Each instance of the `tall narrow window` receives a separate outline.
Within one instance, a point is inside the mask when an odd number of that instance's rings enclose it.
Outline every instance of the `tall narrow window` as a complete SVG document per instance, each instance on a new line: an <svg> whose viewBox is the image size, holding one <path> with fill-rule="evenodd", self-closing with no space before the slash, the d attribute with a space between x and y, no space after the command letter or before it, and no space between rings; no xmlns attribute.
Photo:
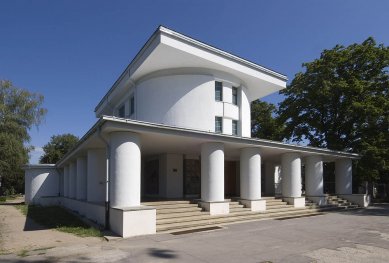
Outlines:
<svg viewBox="0 0 389 263"><path fill-rule="evenodd" d="M125 105L123 104L118 110L118 117L120 118L124 118L125 116Z"/></svg>
<svg viewBox="0 0 389 263"><path fill-rule="evenodd" d="M215 133L222 133L223 126L222 121L222 117L215 117Z"/></svg>
<svg viewBox="0 0 389 263"><path fill-rule="evenodd" d="M135 101L134 96L133 94L130 98L130 117L133 113L134 115L135 107Z"/></svg>
<svg viewBox="0 0 389 263"><path fill-rule="evenodd" d="M215 84L215 100L218 101L222 101L223 99L223 87L222 82L220 82L216 81Z"/></svg>
<svg viewBox="0 0 389 263"><path fill-rule="evenodd" d="M232 120L232 134L234 135L238 135L238 121L236 120Z"/></svg>
<svg viewBox="0 0 389 263"><path fill-rule="evenodd" d="M234 105L238 105L238 89L236 87L232 87L232 102Z"/></svg>

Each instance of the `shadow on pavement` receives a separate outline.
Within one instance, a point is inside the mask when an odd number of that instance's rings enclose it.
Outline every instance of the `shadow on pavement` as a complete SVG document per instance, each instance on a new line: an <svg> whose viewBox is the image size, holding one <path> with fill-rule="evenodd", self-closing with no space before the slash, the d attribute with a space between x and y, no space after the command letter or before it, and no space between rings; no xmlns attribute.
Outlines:
<svg viewBox="0 0 389 263"><path fill-rule="evenodd" d="M374 204L370 206L369 207L355 210L345 211L340 212L343 214L355 215L360 216L389 216L389 204Z"/></svg>
<svg viewBox="0 0 389 263"><path fill-rule="evenodd" d="M165 249L150 248L148 252L148 254L154 257L160 258L169 259L177 258L177 256L175 252L173 250Z"/></svg>

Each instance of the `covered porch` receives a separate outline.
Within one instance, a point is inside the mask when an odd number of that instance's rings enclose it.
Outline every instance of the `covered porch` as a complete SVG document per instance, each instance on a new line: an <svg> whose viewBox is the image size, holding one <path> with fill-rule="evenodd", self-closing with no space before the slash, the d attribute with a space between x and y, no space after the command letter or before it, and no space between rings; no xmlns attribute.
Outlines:
<svg viewBox="0 0 389 263"><path fill-rule="evenodd" d="M266 199L262 196L279 196L285 202L294 207L305 207L305 197L321 205L326 203L323 187L323 162L335 162L335 184L336 194L348 198L355 199L352 194L352 160L359 157L354 154L293 145L272 141L232 136L110 117L102 117L90 131L81 140L77 148L63 158L57 165L59 169L59 193L61 204L85 216L102 224L108 224L112 230L122 236L133 236L156 233L156 208L141 203L152 200L191 199L198 199L200 207L214 216L226 215L230 213L230 197L251 211L266 212ZM302 187L302 171L304 175L305 193Z"/></svg>

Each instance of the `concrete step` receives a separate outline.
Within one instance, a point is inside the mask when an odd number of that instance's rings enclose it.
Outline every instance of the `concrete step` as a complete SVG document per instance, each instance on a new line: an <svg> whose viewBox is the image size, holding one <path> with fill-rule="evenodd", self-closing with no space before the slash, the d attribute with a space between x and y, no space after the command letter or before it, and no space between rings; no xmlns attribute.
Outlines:
<svg viewBox="0 0 389 263"><path fill-rule="evenodd" d="M149 201L140 203L143 205L152 206L166 205L165 204L169 205L176 204L189 204L193 203L189 200L181 200L171 201L165 200L167 201Z"/></svg>
<svg viewBox="0 0 389 263"><path fill-rule="evenodd" d="M196 205L195 206L189 207L180 208L162 209L157 209L157 215L160 214L167 214L182 213L189 212L202 211L202 208L201 208Z"/></svg>
<svg viewBox="0 0 389 263"><path fill-rule="evenodd" d="M210 219L224 218L229 217L234 218L243 216L247 216L269 214L277 214L285 212L298 211L302 211L305 209L298 209L291 206L288 207L280 209L276 209L270 210L263 212L253 212L248 209L244 210L234 211L230 211L229 215L213 216L208 215L210 214L205 214L199 213L196 215L189 216L185 217L172 217L168 218L160 219L157 220L157 225L161 225L175 223L188 222L203 221L203 220L207 221Z"/></svg>
<svg viewBox="0 0 389 263"><path fill-rule="evenodd" d="M157 221L161 219L165 219L181 217L183 218L185 217L189 217L189 218L194 216L201 215L205 215L210 216L209 213L210 212L202 211L193 211L189 212L173 213L160 214L162 213L157 214Z"/></svg>
<svg viewBox="0 0 389 263"><path fill-rule="evenodd" d="M196 204L191 204L187 203L189 204L165 204L154 206L152 207L154 207L158 210L165 209L170 209L183 208L194 207L198 207L198 205ZM152 206L151 204L150 206Z"/></svg>
<svg viewBox="0 0 389 263"><path fill-rule="evenodd" d="M302 216L306 215L321 214L317 211L305 209L297 209L292 211L275 213L260 213L250 212L253 214L247 215L236 215L214 216L210 216L208 219L193 221L184 222L168 224L158 225L156 230L159 232L163 231L178 230L183 228L187 228L203 226L207 226L217 224L223 224L239 222L256 220L274 218L294 216Z"/></svg>

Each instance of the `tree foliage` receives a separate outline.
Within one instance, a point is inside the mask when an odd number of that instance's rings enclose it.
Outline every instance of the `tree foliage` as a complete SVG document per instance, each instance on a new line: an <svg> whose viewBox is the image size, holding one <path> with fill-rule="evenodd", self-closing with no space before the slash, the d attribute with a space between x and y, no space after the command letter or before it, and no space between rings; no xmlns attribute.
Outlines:
<svg viewBox="0 0 389 263"><path fill-rule="evenodd" d="M62 135L56 135L52 136L49 142L43 147L44 153L42 157L40 159L40 163L50 163L54 164L59 161L62 157L76 145L79 139L75 136L71 134L64 134Z"/></svg>
<svg viewBox="0 0 389 263"><path fill-rule="evenodd" d="M283 132L284 128L283 124L279 122L279 120L275 114L277 109L275 105L257 100L251 103L251 136L256 138L274 140L281 141L283 138Z"/></svg>
<svg viewBox="0 0 389 263"><path fill-rule="evenodd" d="M0 80L0 178L2 185L2 190L9 193L15 192L23 192L24 185L23 182L23 172L20 167L28 162L28 153L32 148L26 145L30 139L28 132L33 126L38 126L43 119L47 111L42 105L44 99L42 95L34 93L15 87L10 81Z"/></svg>
<svg viewBox="0 0 389 263"><path fill-rule="evenodd" d="M279 105L279 120L285 123L285 137L297 142L308 140L310 146L325 147L330 149L355 152L362 154L362 159L357 162L357 173L360 178L367 179L388 178L389 164L389 77L388 73L389 65L389 48L382 45L377 45L373 38L369 38L361 44L353 44L346 47L338 45L330 50L324 50L321 54L320 58L308 63L304 63L305 71L297 74L288 88L279 92L287 98Z"/></svg>

